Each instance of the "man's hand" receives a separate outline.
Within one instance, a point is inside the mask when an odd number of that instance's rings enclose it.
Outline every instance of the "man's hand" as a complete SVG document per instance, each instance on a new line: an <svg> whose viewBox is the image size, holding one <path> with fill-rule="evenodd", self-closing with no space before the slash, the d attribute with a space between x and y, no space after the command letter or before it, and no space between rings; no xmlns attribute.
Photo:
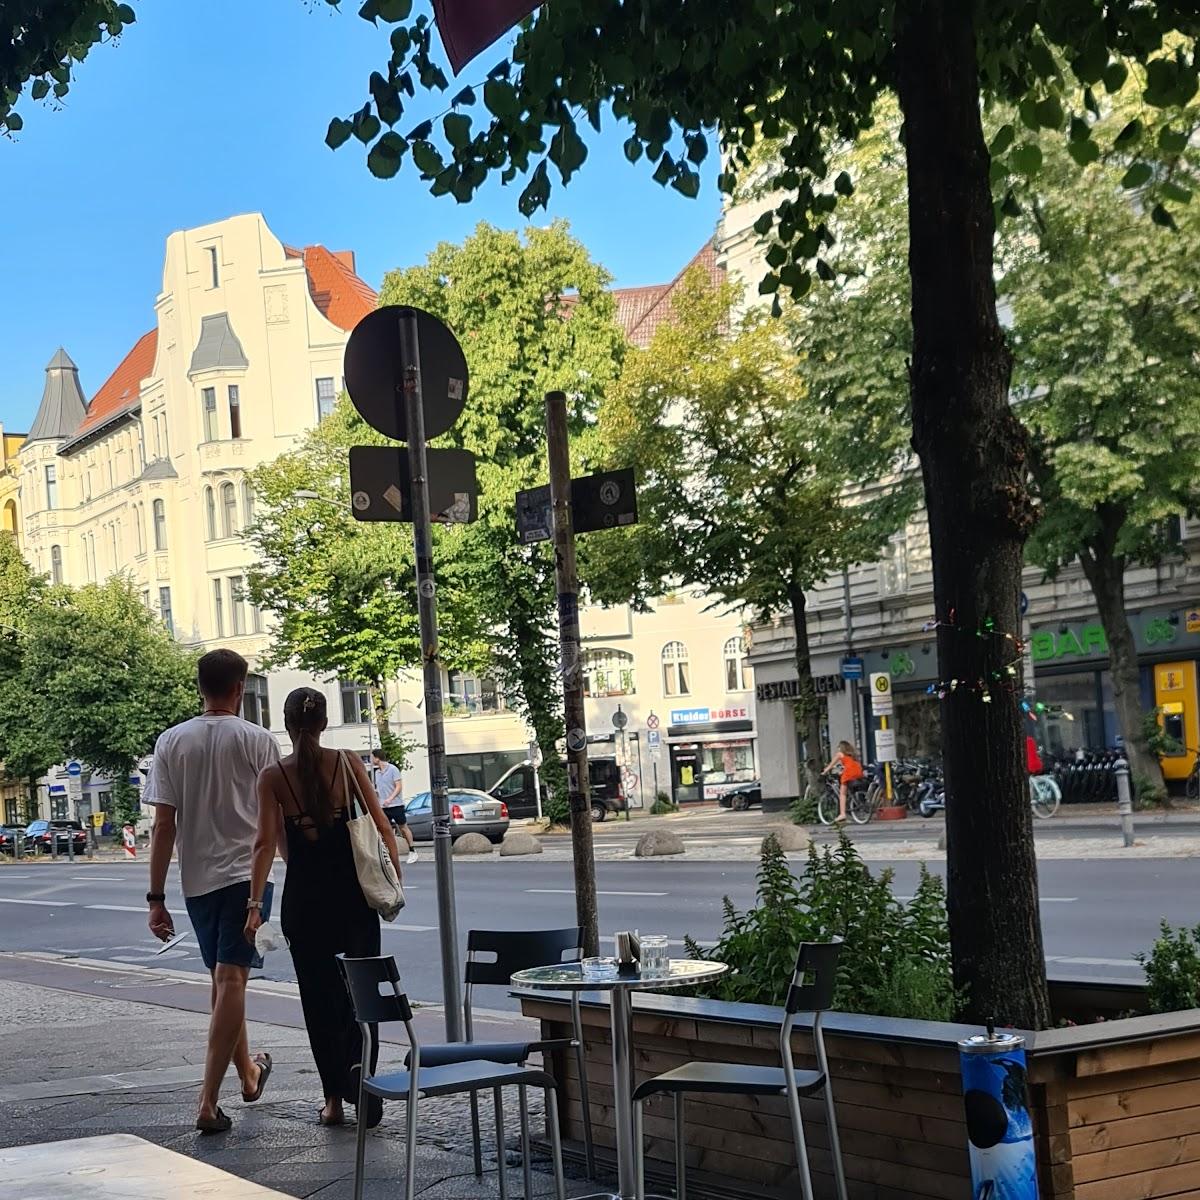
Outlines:
<svg viewBox="0 0 1200 1200"><path fill-rule="evenodd" d="M244 935L247 941L251 946L255 946L256 942L256 932L263 923L261 908L248 909L244 930Z"/></svg>
<svg viewBox="0 0 1200 1200"><path fill-rule="evenodd" d="M175 933L173 920L164 903L156 902L150 904L148 923L151 933L161 941L168 941Z"/></svg>

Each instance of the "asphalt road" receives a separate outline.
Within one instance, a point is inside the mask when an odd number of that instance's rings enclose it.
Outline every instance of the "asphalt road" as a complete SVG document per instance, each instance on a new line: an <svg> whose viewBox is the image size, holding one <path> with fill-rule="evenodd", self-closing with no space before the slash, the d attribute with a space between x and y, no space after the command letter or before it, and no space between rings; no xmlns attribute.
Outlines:
<svg viewBox="0 0 1200 1200"><path fill-rule="evenodd" d="M1152 944L1160 920L1196 924L1200 868L1190 859L1142 859L1130 861L1042 861L1040 868L1046 950L1051 973L1078 977L1139 978L1140 969L1131 957ZM194 942L189 939L159 955L145 924L146 864L94 863L0 866L0 949L45 951L94 959L204 971ZM662 860L646 862L600 862L598 870L601 933L630 928L665 933L679 945L685 933L705 942L720 932L722 897L727 894L741 907L753 900L755 863ZM455 864L460 936L472 927L528 928L566 926L575 923L571 864L543 859L497 859ZM427 850L418 864L405 870L409 904L394 925L384 927L383 946L398 958L412 997L436 1003L441 995L433 864ZM263 976L280 981L294 978L287 953L269 954ZM896 864L895 892L902 897L912 892L918 866L907 861ZM167 894L178 928L188 928L173 868ZM499 990L478 1002L496 1008L515 1007Z"/></svg>

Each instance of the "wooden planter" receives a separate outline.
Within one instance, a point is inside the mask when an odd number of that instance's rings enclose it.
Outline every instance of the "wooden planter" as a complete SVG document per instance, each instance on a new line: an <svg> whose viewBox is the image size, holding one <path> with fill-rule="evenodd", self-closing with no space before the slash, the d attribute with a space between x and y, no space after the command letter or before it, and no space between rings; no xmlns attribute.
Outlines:
<svg viewBox="0 0 1200 1200"><path fill-rule="evenodd" d="M1142 1200L1200 1198L1200 1010L1161 1016L1141 1016L1026 1035L1041 1200ZM963 1200L971 1194L957 1040L981 1031L960 1025L830 1014L825 1025L851 1200ZM716 1097L688 1104L688 1161L695 1189L724 1194L795 1199L796 1179L790 1129L783 1101ZM635 1076L639 1080L691 1060L723 1060L778 1066L779 1011L762 1006L648 995L635 997ZM608 1011L602 997L585 999L584 1016L591 1110L596 1144L604 1149L614 1146ZM822 1101L802 1101L818 1198L832 1200L834 1191ZM1101 984L1056 985L1056 996L1099 1015L1140 1006L1138 993ZM651 1172L670 1173L673 1158L671 1113L661 1098L646 1107L647 1153ZM566 1137L581 1141L579 1083L572 1056L559 1055L552 1059ZM564 998L522 996L523 1012L541 1021L545 1038L569 1037L569 1006ZM794 1043L798 1068L814 1067L811 1037L798 1027Z"/></svg>

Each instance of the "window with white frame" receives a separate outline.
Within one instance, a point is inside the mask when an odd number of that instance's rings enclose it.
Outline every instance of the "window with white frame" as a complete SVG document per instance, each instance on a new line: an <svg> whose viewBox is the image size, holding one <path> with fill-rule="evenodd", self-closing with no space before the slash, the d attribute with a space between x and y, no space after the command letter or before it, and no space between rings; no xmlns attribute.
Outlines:
<svg viewBox="0 0 1200 1200"><path fill-rule="evenodd" d="M132 506L132 516L134 528L136 553L140 556L145 553L146 545L144 522L144 504L138 503Z"/></svg>
<svg viewBox="0 0 1200 1200"><path fill-rule="evenodd" d="M216 399L216 389L212 387L202 388L201 395L203 419L203 441L212 442L218 440L218 419Z"/></svg>
<svg viewBox="0 0 1200 1200"><path fill-rule="evenodd" d="M887 597L903 596L908 590L908 570L907 537L905 531L900 531L889 539L884 548L878 566L880 595Z"/></svg>
<svg viewBox="0 0 1200 1200"><path fill-rule="evenodd" d="M51 574L52 582L56 584L63 584L63 565L62 550L60 545L56 544L51 546Z"/></svg>
<svg viewBox="0 0 1200 1200"><path fill-rule="evenodd" d="M204 494L206 533L208 541L217 540L217 521L215 492L212 486L206 486Z"/></svg>
<svg viewBox="0 0 1200 1200"><path fill-rule="evenodd" d="M339 680L343 724L369 724L371 717L369 690L367 685L353 681Z"/></svg>
<svg viewBox="0 0 1200 1200"><path fill-rule="evenodd" d="M225 634L225 617L224 612L223 585L221 579L213 579L213 596L215 623L215 633L218 638L223 638Z"/></svg>
<svg viewBox="0 0 1200 1200"><path fill-rule="evenodd" d="M165 505L163 499L155 499L152 506L155 547L156 551L165 551L167 547L167 529L165 513Z"/></svg>
<svg viewBox="0 0 1200 1200"><path fill-rule="evenodd" d="M221 485L220 491L221 511L221 529L222 537L228 538L233 536L238 532L237 521L237 502L236 491L233 483L227 481Z"/></svg>
<svg viewBox="0 0 1200 1200"><path fill-rule="evenodd" d="M247 675L243 704L243 718L268 729L272 726L269 701L269 691L267 678L260 674L252 673Z"/></svg>
<svg viewBox="0 0 1200 1200"><path fill-rule="evenodd" d="M209 262L210 276L210 287L217 288L220 282L218 250L216 246L207 246L206 250Z"/></svg>
<svg viewBox="0 0 1200 1200"><path fill-rule="evenodd" d="M494 713L504 711L506 707L494 679L457 671L449 671L448 676L447 700L451 715L478 714Z"/></svg>
<svg viewBox="0 0 1200 1200"><path fill-rule="evenodd" d="M690 695L690 670L687 646L679 641L672 641L664 646L661 655L663 686L663 695L669 697Z"/></svg>
<svg viewBox="0 0 1200 1200"><path fill-rule="evenodd" d="M596 648L586 651L582 659L583 687L585 695L595 697L632 695L636 693L634 661L633 655L625 651L607 648Z"/></svg>
<svg viewBox="0 0 1200 1200"><path fill-rule="evenodd" d="M56 464L47 464L44 469L46 504L47 510L54 510L58 508L58 489L56 469Z"/></svg>
<svg viewBox="0 0 1200 1200"><path fill-rule="evenodd" d="M244 521L247 526L253 523L255 515L255 498L252 486L249 480L244 480L242 484L243 501Z"/></svg>
<svg viewBox="0 0 1200 1200"><path fill-rule="evenodd" d="M239 439L242 435L239 386L231 384L227 387L228 408L230 427L230 438Z"/></svg>
<svg viewBox="0 0 1200 1200"><path fill-rule="evenodd" d="M740 635L729 639L725 642L723 651L725 684L726 691L743 691L749 689L749 665L747 660L745 640L744 636Z"/></svg>
<svg viewBox="0 0 1200 1200"><path fill-rule="evenodd" d="M242 636L247 632L246 625L244 578L241 574L228 578L232 636Z"/></svg>
<svg viewBox="0 0 1200 1200"><path fill-rule="evenodd" d="M336 402L335 380L331 377L316 378L316 396L318 415L318 420L323 420L333 412Z"/></svg>
<svg viewBox="0 0 1200 1200"><path fill-rule="evenodd" d="M171 591L169 587L159 587L159 610L161 619L169 634L173 637L175 633L171 597Z"/></svg>

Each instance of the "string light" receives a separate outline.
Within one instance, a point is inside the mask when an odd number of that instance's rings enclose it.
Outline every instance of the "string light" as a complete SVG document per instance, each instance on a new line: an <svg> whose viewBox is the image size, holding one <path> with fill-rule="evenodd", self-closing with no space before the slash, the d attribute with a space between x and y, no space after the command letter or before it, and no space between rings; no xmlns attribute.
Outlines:
<svg viewBox="0 0 1200 1200"><path fill-rule="evenodd" d="M973 629L957 624L955 608L951 608L945 620L935 618L925 623L922 628L923 632L931 632L941 629L947 629L980 639L995 638L1011 643L1017 656L998 669L976 679L953 678L934 682L927 687L926 694L942 699L961 691L978 696L983 703L992 703L997 689L1008 695L1016 695L1015 684L1023 658L1025 644L1019 636L996 628L994 617L986 617L980 625Z"/></svg>

